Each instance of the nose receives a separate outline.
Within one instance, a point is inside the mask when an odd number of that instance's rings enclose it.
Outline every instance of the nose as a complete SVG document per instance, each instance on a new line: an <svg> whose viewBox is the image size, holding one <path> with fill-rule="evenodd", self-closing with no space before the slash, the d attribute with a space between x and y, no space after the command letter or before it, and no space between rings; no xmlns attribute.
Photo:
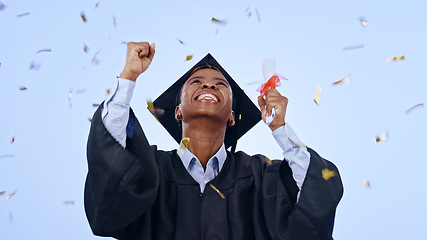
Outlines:
<svg viewBox="0 0 427 240"><path fill-rule="evenodd" d="M208 83L204 83L202 86L202 88L206 89L210 89L215 90L216 88L216 86L214 85L212 85Z"/></svg>

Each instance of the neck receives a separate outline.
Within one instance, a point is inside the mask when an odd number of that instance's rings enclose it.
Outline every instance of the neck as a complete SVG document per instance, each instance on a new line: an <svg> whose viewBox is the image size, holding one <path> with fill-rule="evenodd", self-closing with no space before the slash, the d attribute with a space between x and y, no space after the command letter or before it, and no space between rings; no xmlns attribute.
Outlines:
<svg viewBox="0 0 427 240"><path fill-rule="evenodd" d="M200 161L204 169L206 169L206 165L209 159L212 158L222 145L224 141L227 123L221 125L216 121L209 119L201 118L203 119L197 119L197 121L187 122L183 122L182 128L183 130L183 138L186 137L190 138L187 147Z"/></svg>

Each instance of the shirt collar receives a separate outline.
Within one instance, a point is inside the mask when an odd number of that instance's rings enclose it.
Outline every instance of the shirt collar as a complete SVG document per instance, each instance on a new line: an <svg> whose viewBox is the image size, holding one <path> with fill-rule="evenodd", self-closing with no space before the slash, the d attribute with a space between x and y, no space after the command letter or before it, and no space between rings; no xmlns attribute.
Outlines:
<svg viewBox="0 0 427 240"><path fill-rule="evenodd" d="M196 156L187 149L181 141L177 153L186 169L188 169L190 165L193 158L199 161ZM227 157L227 154L224 143L223 143L219 150L218 150L213 157L209 159L208 164L212 159L216 157L218 161L218 171L222 171L221 170Z"/></svg>

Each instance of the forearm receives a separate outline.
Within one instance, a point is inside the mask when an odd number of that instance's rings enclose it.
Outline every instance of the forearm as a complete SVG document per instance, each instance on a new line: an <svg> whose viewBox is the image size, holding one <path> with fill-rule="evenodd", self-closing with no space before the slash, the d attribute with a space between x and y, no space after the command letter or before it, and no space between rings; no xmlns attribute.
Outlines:
<svg viewBox="0 0 427 240"><path fill-rule="evenodd" d="M110 133L120 144L124 149L126 146L126 127L128 123L129 117L130 106L129 106L133 93L135 82L126 79L118 78L115 83L114 87L112 89L111 93L104 102L104 107L102 111L102 120L106 128Z"/></svg>

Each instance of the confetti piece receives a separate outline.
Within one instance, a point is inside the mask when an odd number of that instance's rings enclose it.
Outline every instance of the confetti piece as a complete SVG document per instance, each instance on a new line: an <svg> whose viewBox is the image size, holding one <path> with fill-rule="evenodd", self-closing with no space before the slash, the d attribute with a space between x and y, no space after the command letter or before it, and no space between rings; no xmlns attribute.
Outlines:
<svg viewBox="0 0 427 240"><path fill-rule="evenodd" d="M9 199L15 195L17 191L16 189L14 192L13 192L9 195L8 195L6 199L8 200Z"/></svg>
<svg viewBox="0 0 427 240"><path fill-rule="evenodd" d="M213 185L210 183L209 182L209 186L213 189L220 195L222 199L225 199L225 196L218 190L220 189L218 189Z"/></svg>
<svg viewBox="0 0 427 240"><path fill-rule="evenodd" d="M127 42L126 41L122 41L121 44L127 44Z"/></svg>
<svg viewBox="0 0 427 240"><path fill-rule="evenodd" d="M99 3L101 2L97 2L95 6L95 8L98 8L99 7Z"/></svg>
<svg viewBox="0 0 427 240"><path fill-rule="evenodd" d="M76 94L80 94L86 92L86 89L79 89L81 90L77 90L76 93Z"/></svg>
<svg viewBox="0 0 427 240"><path fill-rule="evenodd" d="M88 118L88 121L91 122L92 122L92 118Z"/></svg>
<svg viewBox="0 0 427 240"><path fill-rule="evenodd" d="M15 141L15 136L13 136L10 142L10 144L13 144Z"/></svg>
<svg viewBox="0 0 427 240"><path fill-rule="evenodd" d="M371 185L369 181L365 180L363 180L363 185L368 188L371 188Z"/></svg>
<svg viewBox="0 0 427 240"><path fill-rule="evenodd" d="M164 112L164 110L163 109L155 108L152 101L148 99L147 100L147 107L148 109L159 122L158 116L159 117L163 116Z"/></svg>
<svg viewBox="0 0 427 240"><path fill-rule="evenodd" d="M115 30L116 28L116 19L114 15L113 17L113 23Z"/></svg>
<svg viewBox="0 0 427 240"><path fill-rule="evenodd" d="M14 219L13 216L12 212L9 212L9 223L12 224Z"/></svg>
<svg viewBox="0 0 427 240"><path fill-rule="evenodd" d="M257 17L259 22L261 23L261 20L260 15L258 9L254 9L256 10Z"/></svg>
<svg viewBox="0 0 427 240"><path fill-rule="evenodd" d="M101 49L97 51L93 57L91 63L95 65L98 65L99 63L99 59L97 57L98 53L102 50Z"/></svg>
<svg viewBox="0 0 427 240"><path fill-rule="evenodd" d="M70 89L68 94L69 106L71 109L72 107L71 101L72 93L72 89Z"/></svg>
<svg viewBox="0 0 427 240"><path fill-rule="evenodd" d="M20 86L19 88L18 86L19 90L24 91L28 89L24 86Z"/></svg>
<svg viewBox="0 0 427 240"><path fill-rule="evenodd" d="M342 83L347 83L348 85L350 78L350 74L348 75L342 79L338 81L334 82L333 81L333 85L341 84Z"/></svg>
<svg viewBox="0 0 427 240"><path fill-rule="evenodd" d="M19 18L30 15L30 12L25 12L27 13L23 13L16 16Z"/></svg>
<svg viewBox="0 0 427 240"><path fill-rule="evenodd" d="M292 144L297 145L301 147L307 148L308 147L304 144L300 142L296 142L291 139L289 139Z"/></svg>
<svg viewBox="0 0 427 240"><path fill-rule="evenodd" d="M367 20L363 17L359 17L359 20L362 26L362 27L366 27L368 24Z"/></svg>
<svg viewBox="0 0 427 240"><path fill-rule="evenodd" d="M109 95L111 90L110 89L106 89L106 95Z"/></svg>
<svg viewBox="0 0 427 240"><path fill-rule="evenodd" d="M362 44L358 45L354 45L345 47L342 48L343 51L356 49L361 48L362 48L365 46Z"/></svg>
<svg viewBox="0 0 427 240"><path fill-rule="evenodd" d="M41 64L34 61L33 60L30 64L29 69L32 70L36 71L40 69L41 65Z"/></svg>
<svg viewBox="0 0 427 240"><path fill-rule="evenodd" d="M183 46L184 44L184 42L182 40L178 39L177 39Z"/></svg>
<svg viewBox="0 0 427 240"><path fill-rule="evenodd" d="M187 148L188 146L189 141L190 143L190 138L188 137L184 137L182 140L183 145Z"/></svg>
<svg viewBox="0 0 427 240"><path fill-rule="evenodd" d="M404 60L404 56L397 56L399 57L394 57L388 58L386 59L387 63L396 62L397 61Z"/></svg>
<svg viewBox="0 0 427 240"><path fill-rule="evenodd" d="M315 94L314 100L317 105L319 105L320 99L320 97L322 93L322 88L319 86L317 86Z"/></svg>
<svg viewBox="0 0 427 240"><path fill-rule="evenodd" d="M269 165L273 164L272 163L272 159L271 161L267 156L264 156L264 161Z"/></svg>
<svg viewBox="0 0 427 240"><path fill-rule="evenodd" d="M15 156L11 154L2 154L4 155L0 155L0 158L7 158L8 157L12 158Z"/></svg>
<svg viewBox="0 0 427 240"><path fill-rule="evenodd" d="M337 172L332 170L330 170L326 168L322 170L322 177L326 180L328 180L333 177L338 176Z"/></svg>
<svg viewBox="0 0 427 240"><path fill-rule="evenodd" d="M5 191L1 191L0 194L0 196L4 195L6 192Z"/></svg>
<svg viewBox="0 0 427 240"><path fill-rule="evenodd" d="M4 11L7 6L1 2L0 3L0 11Z"/></svg>
<svg viewBox="0 0 427 240"><path fill-rule="evenodd" d="M36 54L43 52L50 52L53 50L49 49L42 49L38 51L37 50Z"/></svg>
<svg viewBox="0 0 427 240"><path fill-rule="evenodd" d="M93 107L98 107L100 105L98 104L93 104Z"/></svg>
<svg viewBox="0 0 427 240"><path fill-rule="evenodd" d="M89 47L85 44L84 43L84 48L83 49L85 53L88 53L89 49Z"/></svg>
<svg viewBox="0 0 427 240"><path fill-rule="evenodd" d="M246 15L250 18L252 14L250 10L250 7L248 6L246 11Z"/></svg>
<svg viewBox="0 0 427 240"><path fill-rule="evenodd" d="M211 22L221 25L226 25L227 24L227 20L220 20L214 17L212 17Z"/></svg>
<svg viewBox="0 0 427 240"><path fill-rule="evenodd" d="M81 12L81 17L84 23L88 22L87 21L86 17L84 12Z"/></svg>
<svg viewBox="0 0 427 240"><path fill-rule="evenodd" d="M75 202L73 201L63 201L63 205L74 205Z"/></svg>
<svg viewBox="0 0 427 240"><path fill-rule="evenodd" d="M377 144L379 142L388 140L388 132L385 132L381 134L374 138L374 140Z"/></svg>
<svg viewBox="0 0 427 240"><path fill-rule="evenodd" d="M261 81L253 81L246 84L247 85L253 85L258 84L263 82Z"/></svg>
<svg viewBox="0 0 427 240"><path fill-rule="evenodd" d="M186 61L188 61L192 59L193 57L193 55L189 55L186 57Z"/></svg>
<svg viewBox="0 0 427 240"><path fill-rule="evenodd" d="M413 106L406 111L406 114L408 114L416 109L423 108L424 106L424 104L422 103L418 104L417 104Z"/></svg>

